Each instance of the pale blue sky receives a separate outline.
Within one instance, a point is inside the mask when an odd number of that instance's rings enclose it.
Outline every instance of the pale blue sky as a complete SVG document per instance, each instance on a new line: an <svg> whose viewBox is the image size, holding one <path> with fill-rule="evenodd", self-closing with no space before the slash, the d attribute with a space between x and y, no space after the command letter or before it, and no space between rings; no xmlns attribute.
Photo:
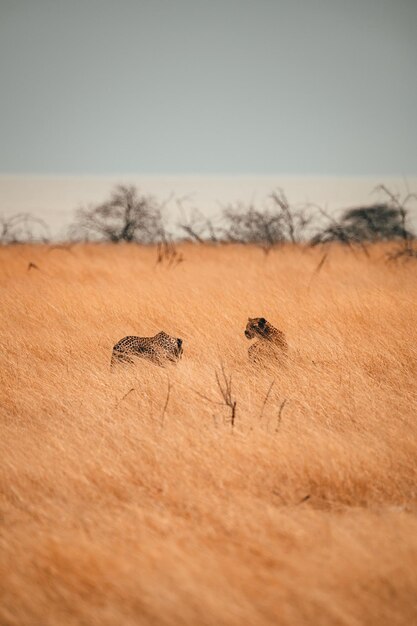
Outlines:
<svg viewBox="0 0 417 626"><path fill-rule="evenodd" d="M320 174L326 175L417 174L417 0L0 0L0 172L22 173L105 174L121 173Z"/></svg>

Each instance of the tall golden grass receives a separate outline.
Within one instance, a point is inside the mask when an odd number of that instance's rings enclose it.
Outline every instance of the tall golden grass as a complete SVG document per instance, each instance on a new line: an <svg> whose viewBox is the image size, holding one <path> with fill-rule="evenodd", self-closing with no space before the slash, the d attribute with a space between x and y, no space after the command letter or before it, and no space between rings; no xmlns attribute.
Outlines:
<svg viewBox="0 0 417 626"><path fill-rule="evenodd" d="M0 624L9 626L130 625L386 625L417 624L417 439L416 402L417 346L417 273L415 263L395 266L384 261L385 247L374 246L369 257L335 246L318 272L322 251L291 247L267 255L252 247L181 246L185 261L174 268L155 263L156 250L134 246L79 245L70 249L28 246L0 249L1 328L1 409ZM177 367L158 368L145 361L110 372L111 347L126 334L151 335L162 330L184 339L184 357ZM290 347L287 367L254 369L247 361L248 342L243 333L247 317L264 316L286 333ZM232 378L232 395L237 404L234 428L215 379L222 367Z"/></svg>

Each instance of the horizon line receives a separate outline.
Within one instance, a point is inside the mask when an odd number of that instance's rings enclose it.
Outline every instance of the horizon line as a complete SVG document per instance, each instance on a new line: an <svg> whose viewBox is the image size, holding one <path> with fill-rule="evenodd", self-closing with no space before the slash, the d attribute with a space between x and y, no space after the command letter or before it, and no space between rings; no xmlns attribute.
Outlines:
<svg viewBox="0 0 417 626"><path fill-rule="evenodd" d="M417 177L417 172L413 173L395 173L389 174L385 173L365 174L303 174L276 172L274 173L257 173L253 172L249 173L219 173L215 172L205 173L181 173L159 172L161 173L133 172L97 173L63 173L52 172L48 173L44 172L4 172L0 171L0 177L53 178L107 178L137 176L155 178L167 177L172 178L267 178L277 177L298 178L325 178L329 179L352 178L359 179L385 177L386 178L405 178L409 177L413 178Z"/></svg>

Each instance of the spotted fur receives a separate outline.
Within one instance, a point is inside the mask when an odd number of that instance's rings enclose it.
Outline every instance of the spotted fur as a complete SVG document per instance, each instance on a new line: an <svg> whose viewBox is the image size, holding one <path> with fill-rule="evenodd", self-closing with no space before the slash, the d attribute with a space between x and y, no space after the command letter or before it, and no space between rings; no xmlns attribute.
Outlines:
<svg viewBox="0 0 417 626"><path fill-rule="evenodd" d="M258 318L248 318L248 322L244 332L247 339L258 339L248 348L248 353L249 359L253 362L259 362L266 359L277 359L281 361L285 359L288 349L288 345L284 333L272 325L264 317Z"/></svg>
<svg viewBox="0 0 417 626"><path fill-rule="evenodd" d="M146 337L128 336L120 340L113 348L111 362L112 367L115 363L134 364L134 357L138 357L146 359L159 366L163 366L170 362L176 363L181 357L183 352L182 339L173 337L162 331L152 337Z"/></svg>

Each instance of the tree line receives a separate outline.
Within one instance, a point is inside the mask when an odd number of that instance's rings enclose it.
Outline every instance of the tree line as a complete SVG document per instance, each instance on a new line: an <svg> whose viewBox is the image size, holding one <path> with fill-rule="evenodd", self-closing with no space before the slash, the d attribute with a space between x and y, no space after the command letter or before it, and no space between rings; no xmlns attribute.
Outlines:
<svg viewBox="0 0 417 626"><path fill-rule="evenodd" d="M377 187L381 200L371 205L347 208L336 218L318 206L308 202L303 205L291 205L282 189L276 189L266 199L263 206L240 202L223 207L217 216L211 219L195 208L187 209L183 200L176 200L180 216L174 227L168 228L166 224L166 204L157 200L155 196L143 194L134 186L119 185L112 192L109 198L104 202L79 209L68 231L68 239L75 241L86 241L168 245L174 241L187 240L197 242L255 244L267 252L285 243L305 243L313 246L335 242L347 245L364 244L380 241L401 241L403 254L410 256L416 256L412 245L415 235L410 225L410 207L417 202L417 194L410 193L402 198L383 185ZM19 214L8 218L0 218L0 243L46 242L50 239L46 223L27 214Z"/></svg>

